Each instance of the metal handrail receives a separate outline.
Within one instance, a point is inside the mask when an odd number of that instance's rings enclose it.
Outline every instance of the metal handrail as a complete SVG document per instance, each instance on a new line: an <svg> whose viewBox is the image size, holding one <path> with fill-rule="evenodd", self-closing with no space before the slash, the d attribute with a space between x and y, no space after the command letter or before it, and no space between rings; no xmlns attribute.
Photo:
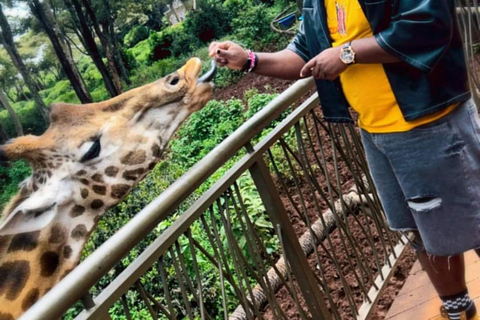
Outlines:
<svg viewBox="0 0 480 320"><path fill-rule="evenodd" d="M70 307L88 293L89 289L97 282L122 258L141 240L172 212L199 186L212 174L243 147L277 117L312 88L314 83L313 79L299 80L242 125L207 155L141 211L88 257L56 286L51 290L22 316L20 320L40 320L60 318Z"/></svg>
<svg viewBox="0 0 480 320"><path fill-rule="evenodd" d="M120 298L123 293L127 291L140 276L145 273L156 260L166 252L171 245L184 233L188 230L192 224L209 206L213 204L218 197L244 172L271 146L276 142L278 138L288 130L302 117L306 114L318 104L318 94L316 93L299 107L295 111L263 139L259 144L255 146L253 151L244 156L220 179L191 206L137 258L106 288L95 298L95 306L89 310L85 310L74 320L93 319L97 319L99 314L104 314L113 303Z"/></svg>

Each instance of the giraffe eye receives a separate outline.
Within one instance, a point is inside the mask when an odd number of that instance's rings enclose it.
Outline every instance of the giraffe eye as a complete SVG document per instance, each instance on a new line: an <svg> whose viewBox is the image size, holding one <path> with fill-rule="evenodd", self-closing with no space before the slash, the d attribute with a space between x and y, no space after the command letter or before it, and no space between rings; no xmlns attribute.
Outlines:
<svg viewBox="0 0 480 320"><path fill-rule="evenodd" d="M82 163L95 158L98 157L101 151L100 137L99 139L96 139L90 148L83 156L80 161Z"/></svg>
<svg viewBox="0 0 480 320"><path fill-rule="evenodd" d="M177 77L173 78L170 82L170 85L174 86L178 84L179 82L179 77Z"/></svg>

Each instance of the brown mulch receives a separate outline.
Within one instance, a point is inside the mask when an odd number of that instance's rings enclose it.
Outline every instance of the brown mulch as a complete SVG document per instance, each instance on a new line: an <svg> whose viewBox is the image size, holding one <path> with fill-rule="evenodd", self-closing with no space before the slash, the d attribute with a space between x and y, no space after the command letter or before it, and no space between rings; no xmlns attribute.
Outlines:
<svg viewBox="0 0 480 320"><path fill-rule="evenodd" d="M232 98L243 99L244 91L255 87L260 93L281 93L291 85L294 81L274 79L253 74L248 74L242 78L235 84L225 88L214 90L213 99L220 100L227 100ZM399 263L397 268L386 289L383 293L370 319L377 320L384 319L393 301L403 285L415 260L414 252L409 248ZM327 281L330 289L332 289L331 295L335 298L342 319L353 319L350 313L343 286L338 276L336 269L319 245L318 250L322 265L326 266L324 277ZM295 211L285 193L277 182L284 203L294 225L295 232L299 238L307 229L302 218ZM289 319L301 319L297 313L293 300L286 289L282 288L276 295L277 300ZM343 251L338 235L338 229L331 234L334 250L337 254L337 258L345 268L349 268L347 261L351 253ZM313 202L316 195L310 193L306 186L302 186L302 193L305 198L309 220L313 222L319 217ZM359 307L363 301L361 290L352 273L345 272L350 287L355 297L355 302ZM348 190L352 184L352 179L349 171L343 163L339 162L340 179L343 191ZM365 250L367 256L371 250L363 233L355 222L351 221L352 233ZM329 139L326 133L322 131L322 140L326 141L324 147L327 161L332 159L332 151L325 147L328 143ZM316 259L313 253L308 260L313 270L320 276L319 271L316 267ZM264 315L265 319L273 319L271 308L267 307ZM383 251L377 237L376 247L381 255ZM320 175L318 181L320 185L325 185L325 178ZM366 224L372 223L365 220L364 215L359 215L359 220ZM327 207L323 201L319 201L323 212ZM371 269L374 273L378 271L372 261ZM300 296L300 304L305 308L305 303ZM315 152L319 152L319 146L315 146ZM329 244L325 243L325 247L329 248ZM354 220L351 216L348 220ZM295 280L293 286L297 286ZM309 154L309 158L314 156Z"/></svg>

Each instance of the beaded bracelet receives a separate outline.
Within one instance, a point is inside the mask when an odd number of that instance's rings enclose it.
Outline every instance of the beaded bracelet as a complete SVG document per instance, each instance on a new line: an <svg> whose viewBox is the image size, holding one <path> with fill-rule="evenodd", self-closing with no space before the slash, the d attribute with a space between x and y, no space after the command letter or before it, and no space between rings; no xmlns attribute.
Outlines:
<svg viewBox="0 0 480 320"><path fill-rule="evenodd" d="M251 51L252 50L247 50L248 56L248 58L242 70L243 72L248 73L252 72L257 67L258 63L258 55Z"/></svg>

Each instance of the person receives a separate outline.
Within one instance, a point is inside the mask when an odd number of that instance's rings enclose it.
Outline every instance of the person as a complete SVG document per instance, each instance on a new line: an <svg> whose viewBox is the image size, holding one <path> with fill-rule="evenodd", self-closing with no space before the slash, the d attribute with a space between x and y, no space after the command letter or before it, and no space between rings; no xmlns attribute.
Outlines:
<svg viewBox="0 0 480 320"><path fill-rule="evenodd" d="M441 319L477 319L475 306L468 294L465 279L463 252L480 247L480 122L475 105L472 101L462 43L456 22L454 0L304 0L303 21L296 36L285 50L271 53L253 53L230 41L211 43L209 53L220 66L286 79L297 79L311 76L315 78L324 118L332 122L353 122L347 107L352 107L358 114L358 121L369 167L391 229L403 232L412 232L416 235L413 244L422 265L443 302Z"/></svg>

